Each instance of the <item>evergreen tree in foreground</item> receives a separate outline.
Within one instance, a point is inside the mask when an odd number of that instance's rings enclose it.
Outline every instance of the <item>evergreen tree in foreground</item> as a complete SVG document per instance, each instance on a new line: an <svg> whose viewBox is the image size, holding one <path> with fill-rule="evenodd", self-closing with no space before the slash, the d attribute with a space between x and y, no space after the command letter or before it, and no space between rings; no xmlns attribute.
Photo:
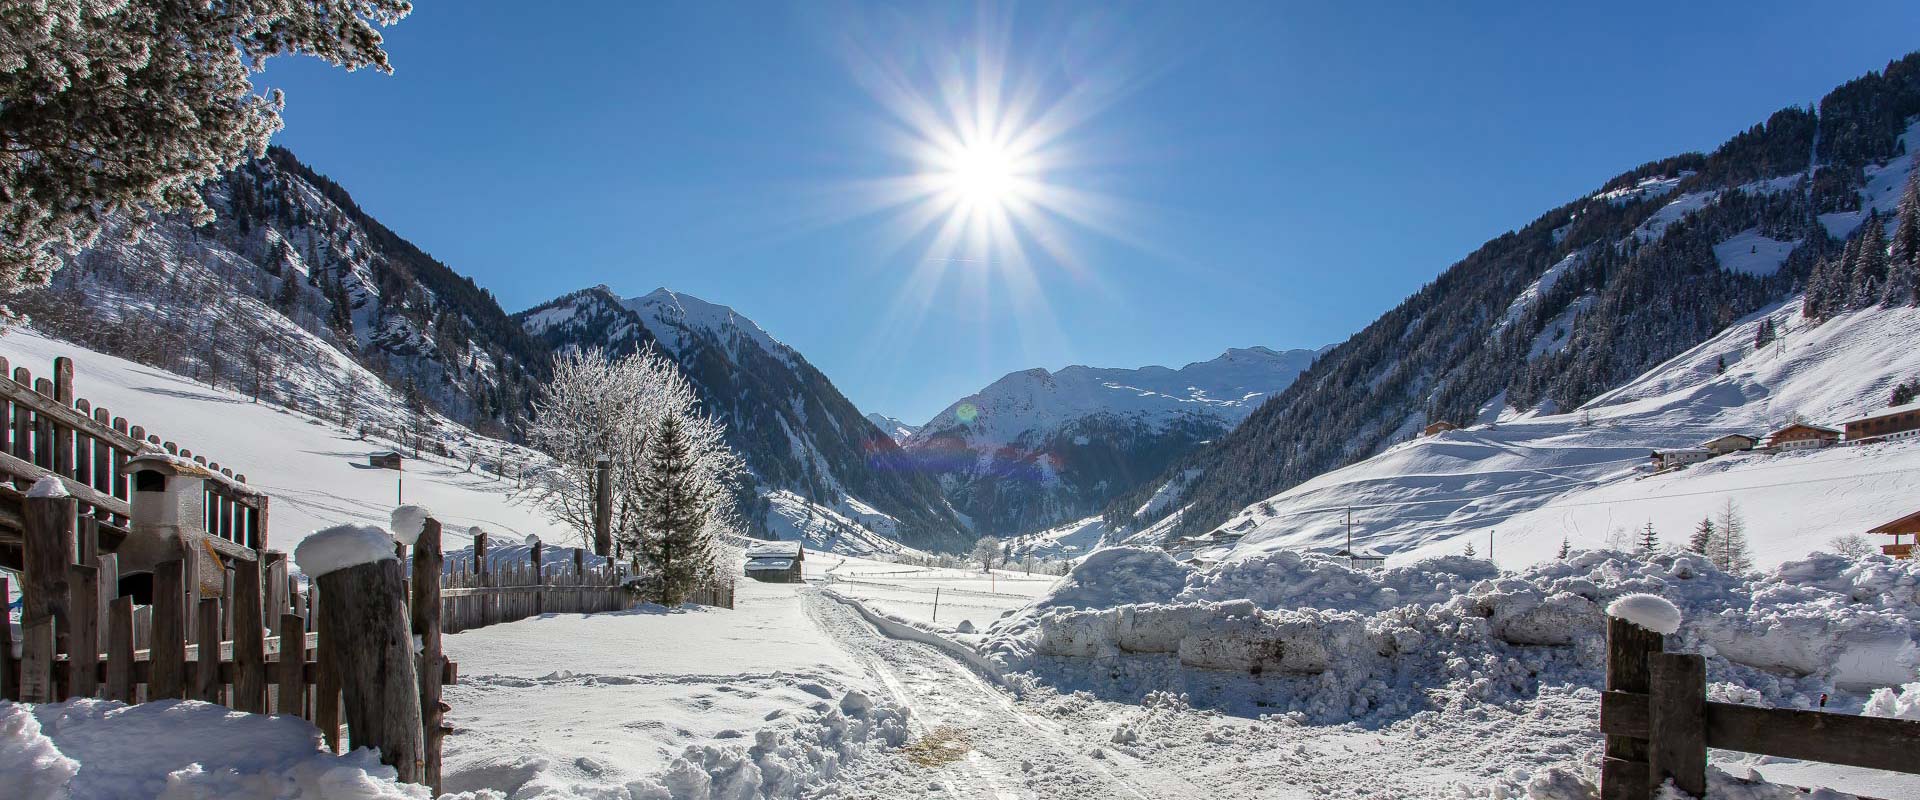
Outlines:
<svg viewBox="0 0 1920 800"><path fill-rule="evenodd" d="M1570 541L1567 537L1563 537L1563 541L1559 549L1557 557L1561 560L1567 559L1570 554Z"/></svg>
<svg viewBox="0 0 1920 800"><path fill-rule="evenodd" d="M1657 550L1659 542L1657 533L1650 519L1641 531L1638 544L1641 551L1649 554Z"/></svg>
<svg viewBox="0 0 1920 800"><path fill-rule="evenodd" d="M1707 547L1706 555L1716 566L1730 573L1744 573L1753 569L1745 534L1745 524L1734 502L1729 498L1720 516L1715 534Z"/></svg>
<svg viewBox="0 0 1920 800"><path fill-rule="evenodd" d="M1716 527L1712 519L1708 517L1701 520L1690 537L1688 543L1688 551L1705 555L1716 536Z"/></svg>
<svg viewBox="0 0 1920 800"><path fill-rule="evenodd" d="M642 561L652 569L654 600L663 605L678 605L711 571L713 556L711 538L706 535L705 525L710 499L704 495L685 432L677 415L664 416L648 445L645 470L640 483L642 541L639 548Z"/></svg>

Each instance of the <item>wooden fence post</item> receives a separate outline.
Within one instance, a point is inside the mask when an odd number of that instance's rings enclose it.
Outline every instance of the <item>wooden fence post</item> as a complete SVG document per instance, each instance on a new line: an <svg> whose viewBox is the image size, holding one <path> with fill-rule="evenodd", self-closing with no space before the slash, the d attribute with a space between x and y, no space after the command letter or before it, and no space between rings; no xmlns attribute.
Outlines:
<svg viewBox="0 0 1920 800"><path fill-rule="evenodd" d="M258 560L239 560L234 563L233 602L230 614L232 622L233 671L231 705L235 710L252 713L266 713L266 677L261 564Z"/></svg>
<svg viewBox="0 0 1920 800"><path fill-rule="evenodd" d="M531 582L534 586L532 602L532 615L537 616L544 612L545 601L544 576L542 560L543 542L536 539L531 545L530 549L531 569Z"/></svg>
<svg viewBox="0 0 1920 800"><path fill-rule="evenodd" d="M484 532L474 533L474 560L476 576L476 587L484 588L492 586L488 553L488 534ZM482 592L477 599L478 607L478 628L491 624L492 597L487 593Z"/></svg>
<svg viewBox="0 0 1920 800"><path fill-rule="evenodd" d="M131 704L137 700L134 690L133 671L134 646L133 639L133 598L129 596L116 597L110 604L109 616L105 698Z"/></svg>
<svg viewBox="0 0 1920 800"><path fill-rule="evenodd" d="M185 630L186 624L184 562L178 559L157 564L154 573L150 652L149 700L183 698L186 684L185 649Z"/></svg>
<svg viewBox="0 0 1920 800"><path fill-rule="evenodd" d="M1696 654L1673 654L1661 652L1649 655L1650 688L1649 763L1649 789L1657 791L1667 780L1672 780L1676 788L1696 798L1706 796L1706 774L1705 671L1704 658Z"/></svg>
<svg viewBox="0 0 1920 800"><path fill-rule="evenodd" d="M1608 617L1608 657L1606 671L1606 690L1645 694L1650 690L1649 654L1664 651L1664 636L1620 618ZM1602 800L1646 800L1655 788L1649 785L1649 745L1647 739L1607 734L1602 765Z"/></svg>
<svg viewBox="0 0 1920 800"><path fill-rule="evenodd" d="M99 600L99 573L96 567L76 565L69 565L71 593L71 635L69 639L67 693L69 698L92 697L97 693L99 674L99 633L97 629L99 614L95 607Z"/></svg>
<svg viewBox="0 0 1920 800"><path fill-rule="evenodd" d="M65 649L71 629L70 567L76 563L74 522L77 512L75 503L55 477L45 477L35 485L23 502L23 601L21 617L23 628L45 618L54 620L56 652Z"/></svg>
<svg viewBox="0 0 1920 800"><path fill-rule="evenodd" d="M205 598L200 601L197 608L197 627L199 634L197 645L197 659L192 698L212 703L222 703L222 696L220 679L221 603L218 598Z"/></svg>
<svg viewBox="0 0 1920 800"><path fill-rule="evenodd" d="M325 598L319 618L325 659L336 676L344 700L351 747L373 746L381 751L381 761L395 768L402 782L419 783L425 752L418 683L403 587L404 569L399 561L390 557L337 569L315 577Z"/></svg>
<svg viewBox="0 0 1920 800"><path fill-rule="evenodd" d="M12 624L0 624L0 700L20 700L14 677L15 673L14 665ZM8 578L0 575L0 602L5 602L4 598L10 597L10 583Z"/></svg>
<svg viewBox="0 0 1920 800"><path fill-rule="evenodd" d="M24 636L20 685L21 701L28 703L48 703L56 700L53 682L53 671L55 640L54 620L50 618L40 618L23 625L22 631Z"/></svg>
<svg viewBox="0 0 1920 800"><path fill-rule="evenodd" d="M596 554L603 557L611 557L613 544L611 534L612 499L611 488L611 459L605 455L600 455L596 462L596 488L594 512L594 529L595 533L594 546Z"/></svg>
<svg viewBox="0 0 1920 800"><path fill-rule="evenodd" d="M414 635L420 637L419 666L419 698L423 736L423 746L420 781L430 787L436 796L441 792L441 752L445 735L441 696L443 668L441 633L441 575L443 567L442 526L437 519L427 518L416 541L413 565L412 626Z"/></svg>
<svg viewBox="0 0 1920 800"><path fill-rule="evenodd" d="M277 713L306 717L305 698L307 685L304 675L306 659L305 628L303 619L299 615L291 613L282 613L279 618L280 649L275 668L278 688Z"/></svg>

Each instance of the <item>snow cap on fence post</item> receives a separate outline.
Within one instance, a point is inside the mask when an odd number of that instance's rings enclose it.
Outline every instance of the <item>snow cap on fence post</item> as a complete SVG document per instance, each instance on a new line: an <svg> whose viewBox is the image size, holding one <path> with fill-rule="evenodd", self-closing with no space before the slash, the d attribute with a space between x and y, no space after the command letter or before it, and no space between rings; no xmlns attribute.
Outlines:
<svg viewBox="0 0 1920 800"><path fill-rule="evenodd" d="M311 534L296 547L294 557L301 571L311 577L316 577L353 566L396 558L393 536L377 526L348 524L331 527Z"/></svg>
<svg viewBox="0 0 1920 800"><path fill-rule="evenodd" d="M429 508L417 505L403 505L394 509L390 518L390 529L394 540L409 547L413 546L424 527L425 521L433 515Z"/></svg>
<svg viewBox="0 0 1920 800"><path fill-rule="evenodd" d="M1659 596L1645 593L1636 593L1621 596L1608 605L1605 612L1611 617L1618 618L1651 631L1665 635L1675 634L1679 629L1682 618L1680 611L1673 603Z"/></svg>
<svg viewBox="0 0 1920 800"><path fill-rule="evenodd" d="M47 474L37 479L28 491L26 496L32 498L63 498L71 496L63 481L51 474Z"/></svg>
<svg viewBox="0 0 1920 800"><path fill-rule="evenodd" d="M541 543L541 541L537 534L530 534L525 537L524 544L531 548Z"/></svg>

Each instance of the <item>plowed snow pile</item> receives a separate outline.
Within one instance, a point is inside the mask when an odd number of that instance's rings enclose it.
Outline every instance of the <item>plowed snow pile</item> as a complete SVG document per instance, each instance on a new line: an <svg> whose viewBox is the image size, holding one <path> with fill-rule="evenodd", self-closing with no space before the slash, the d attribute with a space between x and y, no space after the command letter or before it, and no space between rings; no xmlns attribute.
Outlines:
<svg viewBox="0 0 1920 800"><path fill-rule="evenodd" d="M1615 551L1576 551L1568 557L1503 575L1486 561L1452 556L1379 571L1351 570L1343 559L1288 551L1271 553L1199 573L1153 549L1117 548L1093 554L1048 596L990 628L982 649L1009 671L1031 671L1062 687L1112 696L1167 689L1198 690L1197 703L1274 709L1304 722L1397 717L1453 704L1530 698L1543 683L1598 686L1604 665L1605 605L1624 594L1647 593L1664 597L1680 609L1684 622L1667 647L1708 656L1710 692L1717 700L1811 708L1825 691L1857 711L1867 691L1914 681L1920 660L1920 565L1875 557L1858 562L1821 554L1754 577L1730 576L1693 553L1666 552L1644 557ZM1242 673L1260 678L1254 686L1195 679L1189 670Z"/></svg>

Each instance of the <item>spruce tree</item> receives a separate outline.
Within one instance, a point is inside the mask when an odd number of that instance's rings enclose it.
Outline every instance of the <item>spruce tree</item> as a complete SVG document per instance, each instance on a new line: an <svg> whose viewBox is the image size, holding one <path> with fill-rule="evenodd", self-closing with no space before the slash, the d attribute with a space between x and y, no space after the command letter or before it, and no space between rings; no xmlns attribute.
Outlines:
<svg viewBox="0 0 1920 800"><path fill-rule="evenodd" d="M1695 553L1705 555L1716 537L1716 527L1711 517L1701 519L1689 539L1687 549Z"/></svg>
<svg viewBox="0 0 1920 800"><path fill-rule="evenodd" d="M1567 537L1563 537L1563 541L1558 552L1557 558L1561 560L1566 560L1570 554L1570 541Z"/></svg>
<svg viewBox="0 0 1920 800"><path fill-rule="evenodd" d="M1640 549L1646 553L1652 553L1659 547L1658 535L1650 519L1641 531L1638 544Z"/></svg>
<svg viewBox="0 0 1920 800"><path fill-rule="evenodd" d="M712 560L712 543L705 534L708 498L703 496L689 444L677 414L664 416L647 446L647 456L639 487L642 535L639 550L642 559L652 572L652 599L665 606L679 605L709 572Z"/></svg>
<svg viewBox="0 0 1920 800"><path fill-rule="evenodd" d="M1753 568L1745 534L1745 524L1733 500L1729 499L1726 503L1719 519L1713 540L1709 543L1706 555L1717 566L1730 573L1745 573Z"/></svg>
<svg viewBox="0 0 1920 800"><path fill-rule="evenodd" d="M1915 169L1910 174L1897 208L1894 232L1890 242L1887 277L1879 302L1885 306L1896 307L1920 304L1920 169Z"/></svg>
<svg viewBox="0 0 1920 800"><path fill-rule="evenodd" d="M1768 317L1763 319L1756 332L1755 345L1756 350L1765 347L1773 341L1776 337L1775 327L1772 318Z"/></svg>
<svg viewBox="0 0 1920 800"><path fill-rule="evenodd" d="M1476 556L1477 552L1472 542L1468 540L1464 551L1464 555L1471 558Z"/></svg>
<svg viewBox="0 0 1920 800"><path fill-rule="evenodd" d="M1847 299L1847 308L1851 310L1869 307L1879 303L1887 271L1887 256L1884 226L1877 214L1871 214L1860 237L1860 244L1857 260L1853 267Z"/></svg>

